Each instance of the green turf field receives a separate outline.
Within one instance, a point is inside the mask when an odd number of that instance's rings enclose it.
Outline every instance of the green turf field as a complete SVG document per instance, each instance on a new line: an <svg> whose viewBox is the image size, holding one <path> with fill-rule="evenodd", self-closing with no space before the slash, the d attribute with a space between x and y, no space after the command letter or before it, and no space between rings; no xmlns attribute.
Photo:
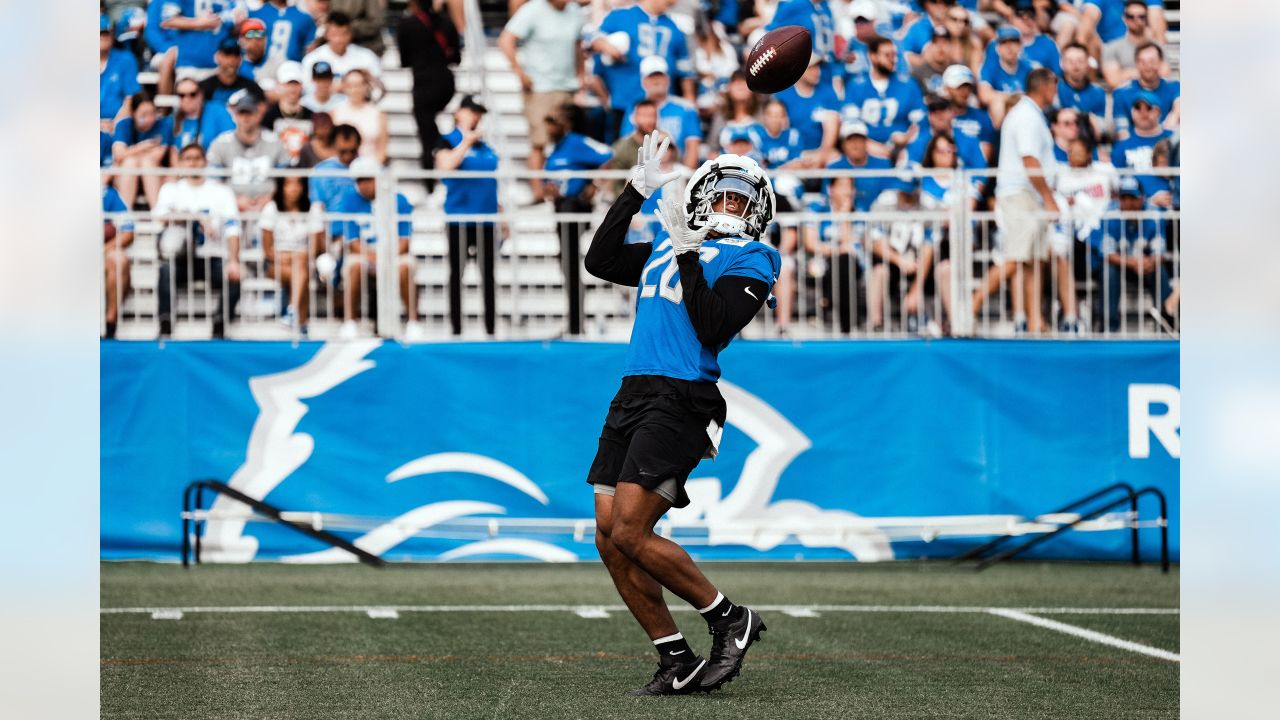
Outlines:
<svg viewBox="0 0 1280 720"><path fill-rule="evenodd" d="M937 562L886 564L703 564L710 578L732 599L752 606L779 606L763 612L770 630L749 654L742 676L717 694L672 698L628 698L625 692L648 681L657 660L643 632L623 609L602 567L591 565L417 565L372 569L361 566L204 566L188 570L169 564L104 563L101 567L101 699L103 718L453 718L626 718L766 719L781 718L1173 718L1178 716L1178 573L1116 565L1022 563L998 566L981 574ZM697 614L673 600L677 620L697 652L706 653L710 640ZM1026 620L1046 619L1097 634L1084 638ZM156 609L183 611L180 619L154 619ZM992 607L1016 609L1021 619L989 613ZM1115 613L1113 609L1155 609L1175 612ZM1117 640L1134 644L1123 648L1102 643Z"/></svg>

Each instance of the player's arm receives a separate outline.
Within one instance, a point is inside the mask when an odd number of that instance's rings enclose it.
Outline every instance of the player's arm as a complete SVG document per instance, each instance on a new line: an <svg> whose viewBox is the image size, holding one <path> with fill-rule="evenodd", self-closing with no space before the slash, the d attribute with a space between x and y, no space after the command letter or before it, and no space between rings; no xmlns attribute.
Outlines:
<svg viewBox="0 0 1280 720"><path fill-rule="evenodd" d="M721 276L713 289L706 283L697 251L676 254L684 305L699 340L706 347L719 348L731 340L755 317L769 295L769 285L760 279L736 275Z"/></svg>
<svg viewBox="0 0 1280 720"><path fill-rule="evenodd" d="M625 241L632 218L639 210L646 198L629 182L609 209L603 221L596 231L584 261L586 270L598 278L616 284L634 287L638 286L643 268L652 251L652 243L626 245Z"/></svg>

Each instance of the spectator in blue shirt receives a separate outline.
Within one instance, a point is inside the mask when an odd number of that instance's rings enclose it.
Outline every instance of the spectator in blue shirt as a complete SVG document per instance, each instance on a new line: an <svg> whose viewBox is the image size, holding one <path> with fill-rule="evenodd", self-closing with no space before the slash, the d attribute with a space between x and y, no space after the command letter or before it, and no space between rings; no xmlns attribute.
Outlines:
<svg viewBox="0 0 1280 720"><path fill-rule="evenodd" d="M454 336L462 333L462 278L464 262L474 252L482 275L485 330L490 337L494 334L496 320L495 267L497 224L496 214L500 212L497 178L445 178L443 182L446 192L444 208L449 246L450 279L449 284L451 329ZM499 163L498 155L484 140L479 125L486 113L486 108L469 95L463 98L454 114L455 129L442 136L441 145L435 154L435 169L443 171L497 171ZM449 220L450 215L492 215L490 219Z"/></svg>
<svg viewBox="0 0 1280 720"><path fill-rule="evenodd" d="M1092 47L1111 42L1125 35L1126 31L1123 16L1126 0L1084 0L1080 5L1080 20L1076 32L1077 41ZM1164 0L1147 0L1151 26L1158 40L1163 41L1165 32Z"/></svg>
<svg viewBox="0 0 1280 720"><path fill-rule="evenodd" d="M762 165L768 169L780 169L786 167L795 167L802 163L803 147L799 132L790 126L787 108L783 102L775 98L765 104L759 132L755 139L759 153L763 159Z"/></svg>
<svg viewBox="0 0 1280 720"><path fill-rule="evenodd" d="M828 170L892 170L893 166L887 159L870 155L869 128L860 120L850 120L843 123L841 129L841 143L842 157L826 166ZM854 182L854 210L861 212L869 211L881 194L887 191L907 192L911 189L898 178L888 174L880 174L875 176L857 177Z"/></svg>
<svg viewBox="0 0 1280 720"><path fill-rule="evenodd" d="M377 261L377 233L375 225L375 203L384 202L376 197L376 177L383 170L377 161L369 157L359 157L352 161L350 168L355 178L354 187L347 190L330 212L347 217L331 223L331 236L343 243L343 292L344 320L339 336L348 340L358 334L356 319L366 306L361 297L362 284L368 281L370 298L374 297ZM396 245L387 252L396 253L401 300L407 310L409 323L407 334L411 337L421 333L417 323L416 284L412 274L413 258L409 253L413 206L403 194L396 192Z"/></svg>
<svg viewBox="0 0 1280 720"><path fill-rule="evenodd" d="M912 68L919 64L923 60L921 55L925 46L932 41L935 26L941 26L945 25L948 10L957 3L953 0L921 0L920 4L925 14L909 26L902 38L902 48L908 62Z"/></svg>
<svg viewBox="0 0 1280 720"><path fill-rule="evenodd" d="M1157 96L1148 92L1140 92L1135 96L1131 111L1133 122L1132 131L1125 138L1114 143L1112 151L1112 163L1117 168L1129 168L1137 170L1147 170L1154 167L1154 149L1157 143L1173 134L1160 126L1158 119L1159 108ZM1144 200L1153 207L1168 208L1172 206L1172 199L1169 176L1137 175L1136 179L1144 193Z"/></svg>
<svg viewBox="0 0 1280 720"><path fill-rule="evenodd" d="M157 92L161 95L171 95L174 89L177 54L177 30L165 26L166 21L181 14L181 3L177 0L149 0L147 11L147 18L143 34L146 45L151 51L150 68L158 73Z"/></svg>
<svg viewBox="0 0 1280 720"><path fill-rule="evenodd" d="M957 136L962 135L977 141L987 164L991 163L997 135L988 113L972 103L976 90L976 82L972 70L966 66L957 64L948 68L943 77L944 94L950 99L954 107L953 127Z"/></svg>
<svg viewBox="0 0 1280 720"><path fill-rule="evenodd" d="M261 20L265 25L268 40L267 57L277 64L286 61L301 62L311 44L316 40L316 24L312 17L287 0L266 0L258 9L251 12L249 16Z"/></svg>
<svg viewBox="0 0 1280 720"><path fill-rule="evenodd" d="M696 107L682 98L669 96L670 81L666 61L657 56L650 56L641 61L642 84L646 94L645 98L652 102L658 109L658 127L671 136L686 164L695 169L699 163L702 138L701 121ZM634 131L629 110L620 133L625 136Z"/></svg>
<svg viewBox="0 0 1280 720"><path fill-rule="evenodd" d="M141 89L136 80L138 72L137 62L133 55L125 50L116 48L109 21L107 15L101 15L100 24L100 124L102 130L109 132L114 131L115 121L129 113L128 99Z"/></svg>
<svg viewBox="0 0 1280 720"><path fill-rule="evenodd" d="M359 153L362 139L357 127L347 124L339 124L333 128L332 134L333 156L319 162L312 168L317 171L346 170ZM318 174L312 177L310 184L310 198L312 203L318 203L331 211L346 192L355 186L349 176L327 176Z"/></svg>
<svg viewBox="0 0 1280 720"><path fill-rule="evenodd" d="M854 35L848 38L845 43L843 56L839 61L843 63L843 85L845 89L849 88L853 81L868 74L870 70L867 43L880 34L876 20L878 16L877 4L871 0L855 0L849 7L848 12L853 21ZM903 78L910 77L911 67L902 53L902 48L898 47L899 56L896 65L898 75Z"/></svg>
<svg viewBox="0 0 1280 720"><path fill-rule="evenodd" d="M102 209L105 215L104 224L105 307L104 311L105 327L104 337L110 339L115 337L120 306L129 289L130 271L130 261L126 251L134 240L134 223L127 213L129 209L111 185L104 184L102 190Z"/></svg>
<svg viewBox="0 0 1280 720"><path fill-rule="evenodd" d="M774 95L786 108L791 127L795 129L799 135L802 151L813 157L814 163L823 164L839 153L835 148L839 129L840 117L839 113L840 99L830 87L819 84L822 73L820 57L814 56L808 69L794 85Z"/></svg>
<svg viewBox="0 0 1280 720"><path fill-rule="evenodd" d="M1104 322L1109 333L1119 331L1122 323L1121 298L1125 283L1136 283L1141 291L1148 293L1165 322L1171 324L1172 317L1167 305L1171 292L1168 272L1164 264L1165 239L1156 218L1142 218L1128 217L1105 220L1100 234L1102 263L1095 271L1095 280L1102 289L1095 299L1095 322ZM1138 183L1131 178L1123 178L1120 184L1118 209L1125 213L1140 213L1147 209ZM1097 306L1104 297L1106 302L1105 314Z"/></svg>
<svg viewBox="0 0 1280 720"><path fill-rule="evenodd" d="M844 218L805 223L799 231L803 232L805 252L811 259L808 265L809 274L814 276L819 269L822 293L821 304L825 316L833 315L842 333L848 334L865 313L866 304L856 302L863 279L863 223ZM830 181L827 194L810 207L811 211L822 213L847 214L853 211L853 180L848 177L840 177ZM778 296L780 307L782 297Z"/></svg>
<svg viewBox="0 0 1280 720"><path fill-rule="evenodd" d="M215 104L211 105L205 103L204 95L197 82L191 78L185 78L177 83L178 106L172 118L173 126L173 141L170 146L170 167L177 167L178 154L181 149L192 143L199 143L206 151L214 139L224 132L234 129L234 122L224 105Z"/></svg>
<svg viewBox="0 0 1280 720"><path fill-rule="evenodd" d="M801 26L809 32L812 43L812 53L822 59L822 75L819 81L819 85L830 86L839 94L843 89L834 85L839 67L835 53L835 20L829 0L781 0L776 9L772 20L765 30L771 31L784 26Z"/></svg>
<svg viewBox="0 0 1280 720"><path fill-rule="evenodd" d="M113 164L117 167L136 170L156 169L160 167L168 152L168 148L172 143L171 118L160 118L153 97L144 90L130 99L132 114L116 123L113 146ZM116 176L116 184L122 199L128 208L132 208L137 194L140 181L149 206L155 208L163 178L157 174L140 175L136 174L122 174Z"/></svg>
<svg viewBox="0 0 1280 720"><path fill-rule="evenodd" d="M1100 85L1089 82L1089 57L1087 49L1078 43L1070 43L1061 52L1062 80L1058 86L1058 106L1064 108L1074 108L1088 118L1093 139L1101 136L1103 118L1106 113L1106 93Z"/></svg>
<svg viewBox="0 0 1280 720"><path fill-rule="evenodd" d="M113 148L113 139L112 135L104 131L100 130L100 168L107 168L111 166L113 158L112 156Z"/></svg>
<svg viewBox="0 0 1280 720"><path fill-rule="evenodd" d="M595 72L601 79L608 96L606 100L610 110L607 137L614 138L621 136L619 131L627 111L645 95L641 85L640 63L645 57L658 56L667 61L674 89L691 102L696 99L696 84L693 61L685 33L681 31L668 13L676 0L641 0L636 5L612 10L605 17L591 42L590 50L599 55L594 65ZM620 33L627 35L626 50L610 42L609 36Z"/></svg>
<svg viewBox="0 0 1280 720"><path fill-rule="evenodd" d="M987 58L982 67L981 76L982 83L979 87L979 98L988 109L994 124L1000 125L1004 117L1010 96L1024 92L1028 75L1033 69L1029 61L1024 57L1021 31L1011 26L1004 26L998 31L996 39L996 54Z"/></svg>
<svg viewBox="0 0 1280 720"><path fill-rule="evenodd" d="M590 170L603 168L613 156L609 147L585 136L585 116L582 109L572 104L565 104L545 119L548 136L554 146L547 158L545 169L549 171L566 170ZM581 302L582 292L580 276L581 262L580 238L587 226L583 220L575 218L557 223L561 244L561 260L565 273L565 287L568 303L568 332L573 336L581 333ZM595 187L591 180L579 177L560 180L552 178L544 184L545 193L554 199L556 213L579 214L591 212Z"/></svg>
<svg viewBox="0 0 1280 720"><path fill-rule="evenodd" d="M1117 137L1124 138L1129 132L1132 118L1129 112L1138 95L1145 92L1155 96L1159 110L1159 120L1166 129L1176 130L1180 122L1180 82L1163 79L1159 74L1164 58L1164 52L1158 44L1148 43L1138 47L1134 53L1139 77L1117 88L1113 95L1113 113Z"/></svg>
<svg viewBox="0 0 1280 720"><path fill-rule="evenodd" d="M950 148L957 156L956 166L962 166L966 169L983 169L988 166L980 144L977 138L957 131L955 127L955 107L948 99L932 95L926 102L928 122L922 123L914 141L909 144L906 151L899 164L904 166L919 167L927 157L927 150L933 137L940 135L948 135Z"/></svg>
<svg viewBox="0 0 1280 720"><path fill-rule="evenodd" d="M1020 0L1017 4L1010 26L1020 31L1023 48L1022 55L1032 68L1047 67L1058 75L1062 74L1059 49L1053 39L1041 33L1036 17L1037 12L1030 0ZM997 48L993 45L988 45L984 58L984 67L987 62L996 60Z"/></svg>
<svg viewBox="0 0 1280 720"><path fill-rule="evenodd" d="M897 55L893 41L878 36L867 44L872 67L868 75L852 84L846 94L844 113L845 118L855 118L866 124L870 134L872 155L889 158L907 143L912 134L912 127L918 125L925 117L925 108L919 86L914 80L902 80L895 75Z"/></svg>
<svg viewBox="0 0 1280 720"><path fill-rule="evenodd" d="M234 30L237 23L247 17L247 11L241 0L182 0L179 14L173 16L162 22L162 28L177 31L175 42L177 49L176 68L183 69L207 70L216 66L214 54L226 39L234 40Z"/></svg>

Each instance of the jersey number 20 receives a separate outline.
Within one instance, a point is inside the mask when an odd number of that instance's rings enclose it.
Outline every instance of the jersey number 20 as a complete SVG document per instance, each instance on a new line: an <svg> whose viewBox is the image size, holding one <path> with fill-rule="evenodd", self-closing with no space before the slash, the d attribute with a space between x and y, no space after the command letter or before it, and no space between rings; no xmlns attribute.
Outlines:
<svg viewBox="0 0 1280 720"><path fill-rule="evenodd" d="M682 287L678 275L679 271L673 248L656 257L645 266L642 272L641 298L649 298L659 295L663 298L676 304L682 303ZM721 252L717 247L704 246L699 249L699 258L702 263L709 263ZM669 247L670 243L669 239L663 243ZM655 281L654 274L659 275Z"/></svg>

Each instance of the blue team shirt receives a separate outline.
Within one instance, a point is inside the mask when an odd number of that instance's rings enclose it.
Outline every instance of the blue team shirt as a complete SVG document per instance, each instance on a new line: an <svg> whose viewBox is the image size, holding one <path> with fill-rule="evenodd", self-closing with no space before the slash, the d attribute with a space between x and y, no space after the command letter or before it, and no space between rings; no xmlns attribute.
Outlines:
<svg viewBox="0 0 1280 720"><path fill-rule="evenodd" d="M234 122L223 104L205 104L200 117L185 117L180 127L174 127L172 145L179 150L197 141L207 151L214 139L223 133L235 129Z"/></svg>
<svg viewBox="0 0 1280 720"><path fill-rule="evenodd" d="M678 268L669 238L655 244L643 270L637 294L636 314L623 372L623 376L656 375L691 381L717 381L721 375L717 357L727 344L718 348L707 348L700 342L684 305ZM704 279L712 289L721 277L732 275L760 280L772 289L781 267L781 255L768 243L738 238L723 238L704 242L699 253Z"/></svg>
<svg viewBox="0 0 1280 720"><path fill-rule="evenodd" d="M177 0L150 0L147 10L147 20L143 35L145 42L154 54L162 54L177 44L177 30L161 28L163 22L181 14L181 2Z"/></svg>
<svg viewBox="0 0 1280 720"><path fill-rule="evenodd" d="M854 177L854 210L860 212L869 211L877 198L886 190L911 191L911 185L896 177L885 175L873 177ZM893 165L886 159L873 156L868 156L864 164L856 166L846 157L842 157L826 166L830 170L856 170L860 169L877 170L893 169ZM824 186L830 182L826 181Z"/></svg>
<svg viewBox="0 0 1280 720"><path fill-rule="evenodd" d="M920 54L928 43L932 41L934 30L934 25L930 16L926 13L908 28L901 42L901 51Z"/></svg>
<svg viewBox="0 0 1280 720"><path fill-rule="evenodd" d="M988 58L984 63L981 70L981 80L991 85L995 91L1006 93L1019 93L1024 92L1027 78L1033 68L1029 60L1024 55L1019 58L1016 70L1012 73L1007 72L997 58Z"/></svg>
<svg viewBox="0 0 1280 720"><path fill-rule="evenodd" d="M195 18L210 12L220 16L223 22L218 29L210 31L179 30L176 35L176 43L178 50L177 67L216 68L214 53L223 39L234 36L235 21L232 13L240 3L235 0L181 0L181 15L188 18Z"/></svg>
<svg viewBox="0 0 1280 720"><path fill-rule="evenodd" d="M804 149L799 132L794 128L786 128L777 136L770 135L761 124L758 131L758 135L753 137L757 148L764 160L763 165L767 168L775 168L800 157Z"/></svg>
<svg viewBox="0 0 1280 720"><path fill-rule="evenodd" d="M977 140L982 143L996 144L997 134L988 113L980 108L969 106L962 113L958 113L953 122L953 127L957 135L964 134Z"/></svg>
<svg viewBox="0 0 1280 720"><path fill-rule="evenodd" d="M611 148L595 140L577 133L569 133L555 146L545 162L545 170L585 170L598 169L612 158ZM574 197L581 193L590 181L584 178L572 178L567 180L556 181L561 197Z"/></svg>
<svg viewBox="0 0 1280 720"><path fill-rule="evenodd" d="M1080 112L1096 116L1100 118L1105 115L1106 93L1099 85L1088 83L1081 89L1077 89L1068 84L1064 79L1058 83L1058 92L1057 103L1059 108L1074 108Z"/></svg>
<svg viewBox="0 0 1280 720"><path fill-rule="evenodd" d="M1032 69L1046 67L1061 77L1060 52L1055 42L1051 38L1039 33L1030 45L1025 45L1022 50L1021 58L1029 63ZM993 42L988 44L985 52L983 69L991 62L998 66L997 43ZM1060 86L1066 83L1060 81Z"/></svg>
<svg viewBox="0 0 1280 720"><path fill-rule="evenodd" d="M306 53L307 47L314 41L317 29L313 18L293 4L289 4L282 10L268 2L263 2L260 8L250 13L250 17L262 20L265 26L268 43L265 57L301 62Z"/></svg>
<svg viewBox="0 0 1280 720"><path fill-rule="evenodd" d="M911 125L919 123L926 116L923 98L918 84L913 81L905 81L895 77L890 77L883 93L875 87L868 76L854 82L846 91L845 114L860 120L867 125L870 139L879 142L887 142L893 133L907 131Z"/></svg>
<svg viewBox="0 0 1280 720"><path fill-rule="evenodd" d="M791 127L799 133L802 150L811 150L821 146L823 131L822 120L827 112L838 112L840 102L833 88L823 85L816 86L812 95L805 97L800 95L794 84L773 96L786 106Z"/></svg>
<svg viewBox="0 0 1280 720"><path fill-rule="evenodd" d="M956 148L958 161L966 169L983 169L987 167L987 162L981 148L980 142L977 138L958 131L953 122L952 133ZM907 161L912 166L919 166L923 163L928 145L933 136L931 128L927 123L923 123L915 141L911 142L907 147Z"/></svg>
<svg viewBox="0 0 1280 720"><path fill-rule="evenodd" d="M1131 115L1133 99L1138 93L1145 90L1155 95L1159 102L1160 111L1159 118L1162 124L1172 108L1174 103L1180 96L1180 81L1171 81L1161 78L1156 88L1148 90L1140 85L1137 79L1132 80L1116 89L1113 94L1113 114L1118 135L1122 135L1129 132L1131 125Z"/></svg>
<svg viewBox="0 0 1280 720"><path fill-rule="evenodd" d="M312 203L321 203L324 207L332 212L343 195L350 190L354 192L354 181L351 177L339 176L329 176L315 175L309 180L310 198ZM313 170L345 170L348 166L339 161L336 157L331 157L316 164Z"/></svg>
<svg viewBox="0 0 1280 720"><path fill-rule="evenodd" d="M1130 168L1136 170L1145 170L1153 167L1153 155L1154 147L1159 141L1172 137L1172 132L1162 129L1158 134L1147 137L1132 133L1126 138L1115 142L1112 149L1112 163L1117 168ZM1158 192L1170 190L1170 178L1166 176L1144 175L1136 175L1137 179L1145 198L1149 199Z"/></svg>
<svg viewBox="0 0 1280 720"><path fill-rule="evenodd" d="M1094 250L1104 256L1115 253L1126 255L1164 254L1166 247L1166 243L1161 225L1152 218L1144 219L1113 219L1103 221L1099 231L1092 234L1090 241L1094 246ZM1113 202L1110 211L1119 212L1119 205Z"/></svg>
<svg viewBox="0 0 1280 720"><path fill-rule="evenodd" d="M115 126L114 143L123 143L129 147L146 140L157 139L164 145L168 146L173 144L172 126L172 117L158 118L150 130L144 132L136 130L132 116L120 120Z"/></svg>
<svg viewBox="0 0 1280 720"><path fill-rule="evenodd" d="M612 108L629 108L644 97L639 70L640 59L652 55L663 57L667 62L672 81L672 94L678 94L678 81L695 73L686 37L669 15L651 16L638 6L612 10L602 21L598 34L606 35L623 31L631 38L626 61L607 65L598 59L594 64L596 74L600 76L608 89Z"/></svg>
<svg viewBox="0 0 1280 720"><path fill-rule="evenodd" d="M104 214L114 214L127 213L129 209L125 204L114 187L110 185L105 185L102 191L102 207ZM118 233L134 232L134 221L129 216L119 216L114 218L104 216L104 222L114 222Z"/></svg>
<svg viewBox="0 0 1280 720"><path fill-rule="evenodd" d="M498 184L495 178L447 178L442 181L446 189L444 208L445 214L490 214L498 212ZM497 169L499 163L497 153L482 140L470 146L457 169L464 171L492 171ZM455 148L462 142L463 136L461 131L457 128L442 137L442 144L450 148Z"/></svg>
<svg viewBox="0 0 1280 720"><path fill-rule="evenodd" d="M137 81L138 67L136 59L132 53L122 49L113 49L109 53L106 65L100 74L100 119L112 119L118 114L127 98L141 89Z"/></svg>
<svg viewBox="0 0 1280 720"><path fill-rule="evenodd" d="M821 244L834 247L838 249L841 238L842 225L848 223L852 232L853 240L851 254L857 258L859 265L865 265L865 253L862 239L865 234L866 223L862 221L832 220L828 218L818 221L816 225L818 239ZM829 199L826 195L817 195L803 204L808 212L820 215L825 215L832 212ZM812 228L814 223L806 223Z"/></svg>
<svg viewBox="0 0 1280 720"><path fill-rule="evenodd" d="M770 31L781 27L794 25L803 27L809 32L812 42L812 52L823 59L820 85L830 85L836 73L835 56L835 22L833 13L827 0L783 0L778 5L772 20L765 30Z"/></svg>
<svg viewBox="0 0 1280 720"><path fill-rule="evenodd" d="M347 189L338 200L336 208L331 208L330 212L338 214L363 215L367 217L355 219L332 221L330 231L333 237L341 236L345 245L357 239L366 244L376 244L375 220L373 216L373 203L358 192L354 186ZM406 238L412 236L412 221L410 217L413 211L413 206L403 194L397 192L397 238Z"/></svg>
<svg viewBox="0 0 1280 720"><path fill-rule="evenodd" d="M845 87L848 88L855 80L868 76L870 72L870 62L867 44L859 40L855 37L848 38L845 50L845 59L843 69ZM901 47L895 45L898 55L894 73L901 79L905 81L911 80L910 71L910 66Z"/></svg>
<svg viewBox="0 0 1280 720"><path fill-rule="evenodd" d="M112 148L114 141L112 135L100 130L100 167L110 167L113 161L113 153Z"/></svg>

